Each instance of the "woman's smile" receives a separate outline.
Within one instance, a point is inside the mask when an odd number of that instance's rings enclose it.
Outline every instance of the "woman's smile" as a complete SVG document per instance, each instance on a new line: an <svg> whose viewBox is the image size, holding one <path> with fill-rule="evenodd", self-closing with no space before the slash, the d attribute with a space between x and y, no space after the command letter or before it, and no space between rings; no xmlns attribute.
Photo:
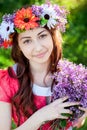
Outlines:
<svg viewBox="0 0 87 130"><path fill-rule="evenodd" d="M36 55L35 56L35 57L40 58L44 57L47 52L47 51L40 53Z"/></svg>

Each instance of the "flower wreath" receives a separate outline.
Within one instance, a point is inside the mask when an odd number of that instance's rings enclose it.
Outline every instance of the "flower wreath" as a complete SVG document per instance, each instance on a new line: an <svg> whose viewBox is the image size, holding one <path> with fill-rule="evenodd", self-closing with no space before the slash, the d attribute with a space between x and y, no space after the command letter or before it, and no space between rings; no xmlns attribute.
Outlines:
<svg viewBox="0 0 87 130"><path fill-rule="evenodd" d="M2 21L0 25L0 47L4 47L7 48L12 45L12 37L11 33L12 34L15 32L21 33L21 32L38 27L43 27L47 26L49 29L56 28L63 32L65 31L65 26L67 22L67 21L66 17L67 13L66 9L63 7L61 7L55 4L53 5L50 3L46 3L48 4L43 4L39 6L35 5L30 6L32 7L23 8L18 10L12 14L7 14L2 17Z"/></svg>

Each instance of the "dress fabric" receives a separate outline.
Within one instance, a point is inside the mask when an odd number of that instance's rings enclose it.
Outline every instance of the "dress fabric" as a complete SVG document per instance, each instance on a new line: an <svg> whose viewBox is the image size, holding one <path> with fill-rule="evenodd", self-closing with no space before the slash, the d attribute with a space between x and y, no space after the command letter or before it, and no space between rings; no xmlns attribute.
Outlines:
<svg viewBox="0 0 87 130"><path fill-rule="evenodd" d="M0 70L0 101L11 103L11 100L14 95L15 95L19 88L19 85L18 80L10 77L7 70ZM34 102L38 110L39 109L41 108L47 104L46 97L47 99L47 93L43 95L43 94L41 95L35 92L37 91L35 89L33 91L34 93ZM12 107L12 117L16 125L18 122L18 120L15 109L16 108ZM47 129L52 130L51 128L49 129L50 125L51 125L51 121L47 122L49 123L45 123L42 127L42 130L49 130ZM20 123L20 125L24 123L27 119L26 116L25 118L21 112ZM49 87L48 90L44 89L46 90L44 91L48 91L48 96L50 96L51 92L49 91ZM39 86L38 89L41 89ZM34 84L34 88L35 88L35 86ZM39 128L38 130L40 130ZM69 130L68 128L67 130ZM32 114L32 111L31 112Z"/></svg>
<svg viewBox="0 0 87 130"><path fill-rule="evenodd" d="M19 86L18 83L17 79L11 78L9 75L7 70L0 70L0 101L5 101L3 102L11 103L11 100L14 95L15 95L18 90L19 87L17 86ZM39 109L46 105L46 96L34 95L34 102L37 108ZM18 120L15 109L13 106L12 111L12 117L15 123L16 125L18 121ZM20 125L24 123L27 119L26 116L25 118L21 112L20 123ZM50 125L50 123L46 123L45 126L44 124L42 130L47 130Z"/></svg>

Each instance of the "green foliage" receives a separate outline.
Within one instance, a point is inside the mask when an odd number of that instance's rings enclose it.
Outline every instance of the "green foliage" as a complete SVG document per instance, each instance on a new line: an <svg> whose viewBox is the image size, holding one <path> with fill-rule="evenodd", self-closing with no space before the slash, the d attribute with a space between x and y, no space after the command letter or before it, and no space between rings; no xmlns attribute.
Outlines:
<svg viewBox="0 0 87 130"><path fill-rule="evenodd" d="M15 129L17 127L13 120L12 121L12 125L11 130Z"/></svg>
<svg viewBox="0 0 87 130"><path fill-rule="evenodd" d="M4 68L10 66L12 66L13 62L11 58L11 49L6 49L0 48L0 68Z"/></svg>
<svg viewBox="0 0 87 130"><path fill-rule="evenodd" d="M56 1L50 0L53 2L51 3L56 3L62 5L63 5L69 10L70 14L68 16L68 22L69 22L66 27L67 27L67 30L65 34L63 34L63 41L64 39L63 48L63 56L66 58L71 59L69 60L77 63L77 64L81 63L87 66L87 30L86 32L87 24L87 20L86 16L87 12L87 1L85 0L54 0Z"/></svg>
<svg viewBox="0 0 87 130"><path fill-rule="evenodd" d="M81 63L87 66L87 33L86 29L87 25L87 20L86 18L87 10L86 6L87 8L87 3L85 3L75 9L73 9L69 12L71 12L68 19L69 19L69 23L67 27L67 31L65 35L64 36L64 43L63 47L64 57L65 57L77 63Z"/></svg>
<svg viewBox="0 0 87 130"><path fill-rule="evenodd" d="M0 0L0 16L3 14L7 13L11 13L15 10L21 8L22 6L36 4L34 3L39 4L44 2L44 0Z"/></svg>
<svg viewBox="0 0 87 130"><path fill-rule="evenodd" d="M67 124L66 121L67 120L61 120L61 122L59 124L61 128L65 128L66 124Z"/></svg>

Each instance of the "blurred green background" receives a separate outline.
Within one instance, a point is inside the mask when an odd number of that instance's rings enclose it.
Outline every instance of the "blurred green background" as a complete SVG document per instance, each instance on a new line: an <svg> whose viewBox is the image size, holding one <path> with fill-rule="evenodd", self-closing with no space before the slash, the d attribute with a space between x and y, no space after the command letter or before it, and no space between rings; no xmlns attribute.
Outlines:
<svg viewBox="0 0 87 130"><path fill-rule="evenodd" d="M66 26L66 33L62 34L63 36L63 41L64 39L63 46L63 56L71 61L72 61L78 64L81 63L86 66L87 66L87 0L50 0L52 4L53 3L61 5L64 5L69 11L70 12L68 16L68 24ZM0 0L0 21L3 14L7 13L11 13L15 10L23 6L24 5L39 4L43 3L48 0ZM11 49L0 49L0 68L5 68L9 66L13 65L13 62L10 56ZM81 129L77 129L80 130L87 130L87 120L86 122ZM12 128L15 128L15 126L13 122L12 124Z"/></svg>
<svg viewBox="0 0 87 130"><path fill-rule="evenodd" d="M66 27L66 33L63 34L63 41L64 39L63 48L63 56L78 64L81 63L87 66L87 0L49 0L53 3L59 4L60 5L64 5L69 11L70 12L68 16L68 23ZM28 5L35 4L39 4L43 3L48 0L0 0L0 22L1 20L1 16L6 13L11 13L15 10L25 5L30 4ZM13 63L10 56L10 50L11 49L7 50L0 49L0 68L4 68L8 66L13 64Z"/></svg>

